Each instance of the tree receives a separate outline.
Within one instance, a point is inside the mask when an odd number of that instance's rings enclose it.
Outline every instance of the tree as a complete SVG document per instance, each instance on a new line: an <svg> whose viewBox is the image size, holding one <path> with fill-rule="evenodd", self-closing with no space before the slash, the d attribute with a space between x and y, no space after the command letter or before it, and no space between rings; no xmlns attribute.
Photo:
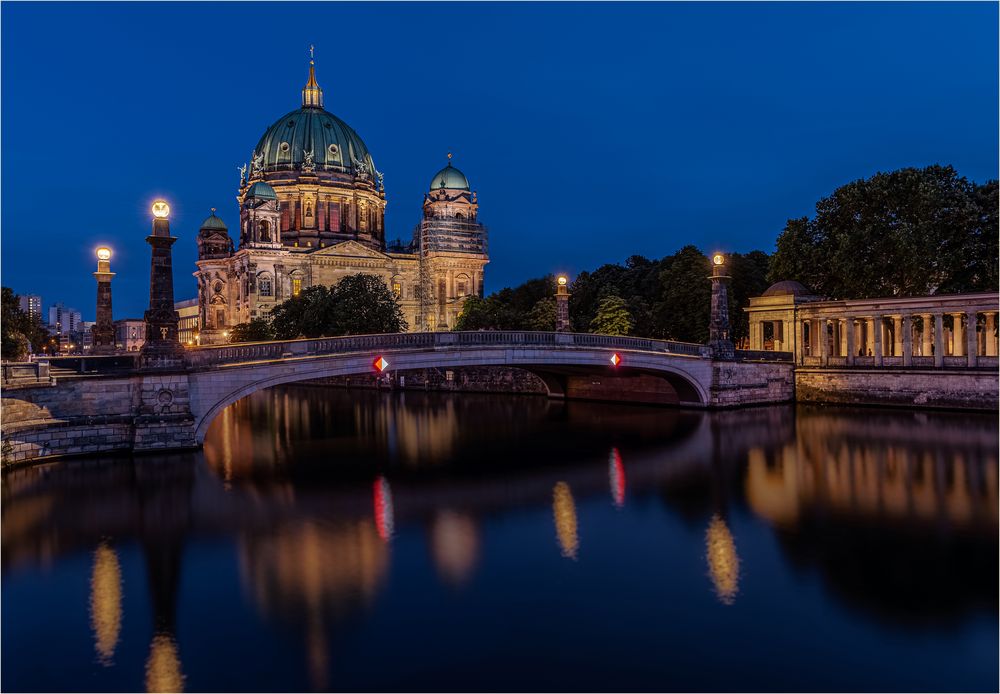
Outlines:
<svg viewBox="0 0 1000 694"><path fill-rule="evenodd" d="M998 209L996 180L979 186L958 175L952 167L935 165L921 169L907 168L848 183L817 203L815 218L790 220L777 240L777 250L771 261L769 281L797 280L819 294L835 298L863 298L997 290L998 282Z"/></svg>
<svg viewBox="0 0 1000 694"><path fill-rule="evenodd" d="M556 299L552 296L547 296L537 301L525 317L525 329L537 331L554 331L556 328Z"/></svg>
<svg viewBox="0 0 1000 694"><path fill-rule="evenodd" d="M710 316L711 290L709 278L710 268L709 259L694 246L684 246L672 259L668 268L661 273L662 296L657 313L663 329L663 337L674 340L703 343L707 341Z"/></svg>
<svg viewBox="0 0 1000 694"><path fill-rule="evenodd" d="M0 310L0 353L1 359L14 361L25 358L29 351L40 352L48 347L48 332L37 318L33 318L20 308L19 297L10 287L4 287L0 290L2 294Z"/></svg>
<svg viewBox="0 0 1000 694"><path fill-rule="evenodd" d="M625 301L621 297L612 295L606 297L600 301L596 314L590 325L592 331L599 334L610 335L628 335L634 324L632 316Z"/></svg>
<svg viewBox="0 0 1000 694"><path fill-rule="evenodd" d="M229 339L230 343L265 341L274 339L274 333L270 321L266 318L256 318L247 323L242 323L235 326L230 330Z"/></svg>
<svg viewBox="0 0 1000 694"><path fill-rule="evenodd" d="M305 289L300 294L276 306L271 312L270 326L275 339L313 338L323 336L387 333L406 331L407 325L396 297L380 277L362 273L346 276L332 288L320 285Z"/></svg>
<svg viewBox="0 0 1000 694"><path fill-rule="evenodd" d="M332 310L329 314L324 314L323 319L331 321L332 335L370 334L404 332L408 327L397 298L382 279L374 275L359 273L344 278L331 290Z"/></svg>

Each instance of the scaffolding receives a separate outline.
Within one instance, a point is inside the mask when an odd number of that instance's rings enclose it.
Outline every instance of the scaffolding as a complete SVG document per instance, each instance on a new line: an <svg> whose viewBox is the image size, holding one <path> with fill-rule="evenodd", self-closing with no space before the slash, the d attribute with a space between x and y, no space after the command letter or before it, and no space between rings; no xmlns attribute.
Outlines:
<svg viewBox="0 0 1000 694"><path fill-rule="evenodd" d="M414 231L414 250L418 253L419 263L419 284L418 289L419 309L417 318L420 330L436 330L437 318L448 298L435 291L430 264L430 256L441 254L466 254L480 256L486 256L488 252L488 231L486 227L474 220L452 217L430 217L422 220ZM434 316L434 324L429 320Z"/></svg>

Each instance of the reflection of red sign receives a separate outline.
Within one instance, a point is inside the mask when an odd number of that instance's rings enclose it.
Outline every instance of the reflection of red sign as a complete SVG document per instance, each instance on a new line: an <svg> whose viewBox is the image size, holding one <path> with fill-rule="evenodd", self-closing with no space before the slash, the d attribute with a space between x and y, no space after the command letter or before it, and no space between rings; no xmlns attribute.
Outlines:
<svg viewBox="0 0 1000 694"><path fill-rule="evenodd" d="M377 371L381 372L385 370L389 366L389 362L381 356L378 356L373 363L373 365Z"/></svg>
<svg viewBox="0 0 1000 694"><path fill-rule="evenodd" d="M392 497L389 484L384 476L379 476L374 483L374 511L376 527L379 536L383 541L387 541L393 536L394 526Z"/></svg>
<svg viewBox="0 0 1000 694"><path fill-rule="evenodd" d="M621 362L621 358L619 354L615 353L610 357L611 366L617 367Z"/></svg>
<svg viewBox="0 0 1000 694"><path fill-rule="evenodd" d="M612 498L615 506L620 508L624 505L625 497L626 481L625 472L621 457L617 448L613 448L610 453L609 458L609 481Z"/></svg>

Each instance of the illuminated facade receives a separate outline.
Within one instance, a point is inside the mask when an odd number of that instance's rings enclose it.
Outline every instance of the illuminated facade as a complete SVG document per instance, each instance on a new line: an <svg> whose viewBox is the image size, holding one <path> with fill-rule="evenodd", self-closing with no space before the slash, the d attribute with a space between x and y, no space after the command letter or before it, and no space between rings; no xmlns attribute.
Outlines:
<svg viewBox="0 0 1000 694"><path fill-rule="evenodd" d="M225 343L232 326L266 316L274 306L314 285L334 285L345 276L362 272L380 276L397 296L410 331L451 329L468 296L482 294L484 265L488 262L485 227L477 221L478 203L465 175L450 163L434 176L423 205L423 217L410 243L386 244L384 218L386 199L382 173L377 170L369 150L355 131L323 107L323 96L311 60L308 81L302 92L302 107L285 115L267 129L252 152L250 164L242 167L237 198L240 208L238 244L234 247L226 224L213 212L201 226L198 237L197 279L201 344Z"/></svg>

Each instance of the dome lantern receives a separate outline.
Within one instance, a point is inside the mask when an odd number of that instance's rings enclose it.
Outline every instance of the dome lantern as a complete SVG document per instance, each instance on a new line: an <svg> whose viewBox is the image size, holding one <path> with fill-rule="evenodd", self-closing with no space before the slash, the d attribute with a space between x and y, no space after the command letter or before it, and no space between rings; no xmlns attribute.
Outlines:
<svg viewBox="0 0 1000 694"><path fill-rule="evenodd" d="M316 80L313 53L315 48L311 45L310 47L309 78L307 83L302 90L302 107L323 108L323 92Z"/></svg>

